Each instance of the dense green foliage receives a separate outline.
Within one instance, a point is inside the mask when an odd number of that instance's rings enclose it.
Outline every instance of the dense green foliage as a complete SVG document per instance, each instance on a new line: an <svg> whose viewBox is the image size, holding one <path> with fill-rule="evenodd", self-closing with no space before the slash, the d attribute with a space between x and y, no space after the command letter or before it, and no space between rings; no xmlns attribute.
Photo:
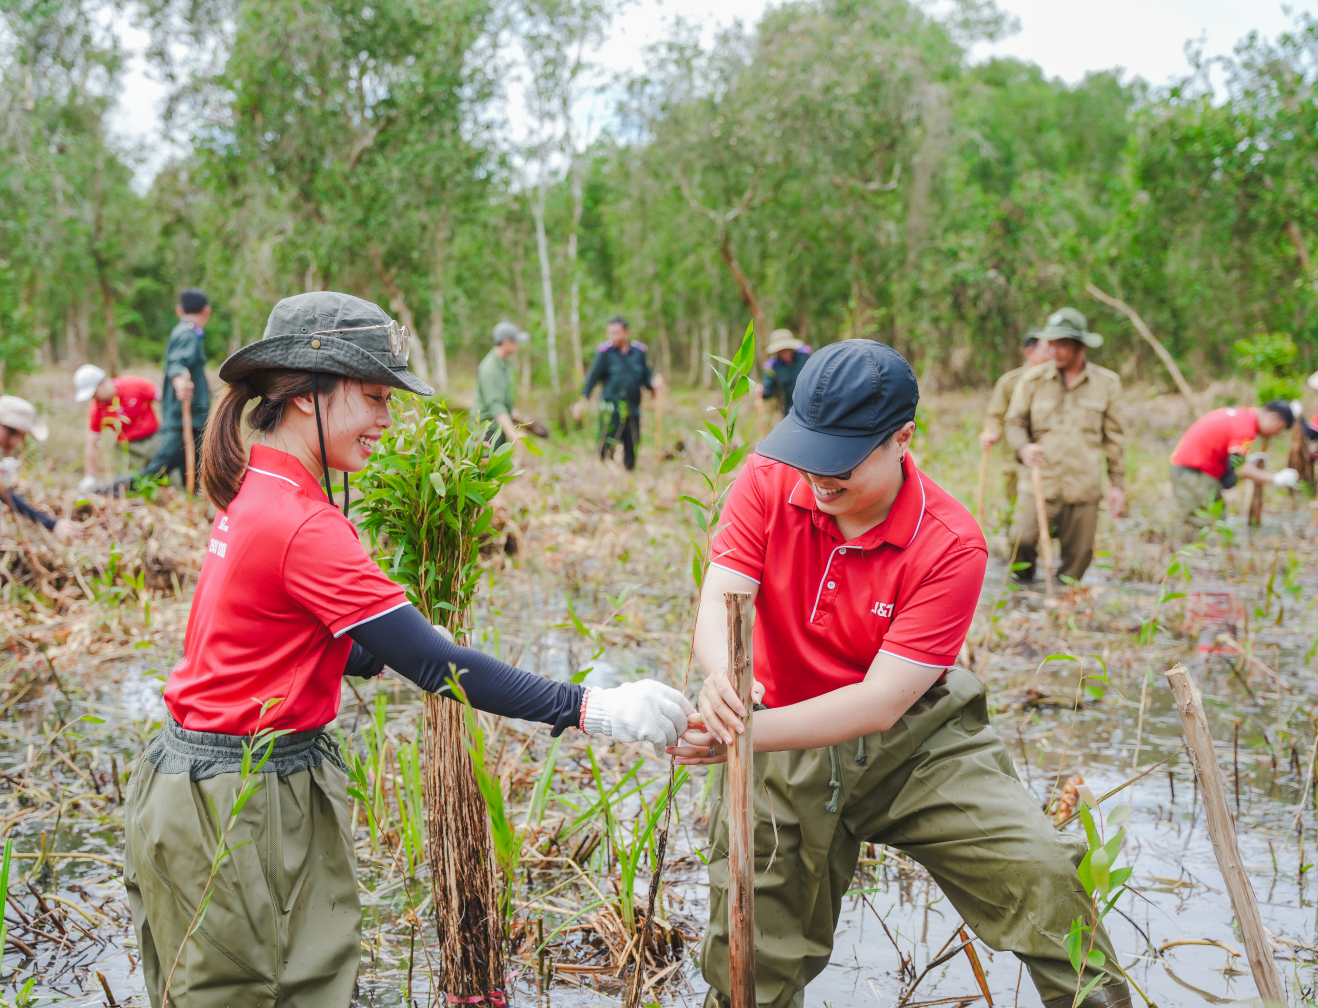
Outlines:
<svg viewBox="0 0 1318 1008"><path fill-rule="evenodd" d="M173 289L195 283L213 295L213 354L257 338L273 301L301 290L334 286L380 301L419 334L417 368L443 388L451 355L471 368L496 320L509 317L533 333L525 380L570 385L610 314L624 312L670 379L702 382L701 354L730 355L730 333L788 325L814 346L851 335L875 336L910 356L927 387L979 383L1012 362L1022 333L1066 302L1085 310L1110 343L1095 358L1132 376L1162 373L1127 321L1083 293L1090 282L1136 307L1197 383L1236 365L1232 346L1271 333L1294 341L1297 367L1318 364L1315 274L1307 250L1318 227L1318 24L1305 14L1278 40L1250 36L1226 59L1196 62L1177 86L1160 90L1104 72L1068 86L1015 59L969 63L967 47L1006 28L990 0L959 0L940 21L911 0L794 0L771 7L757 27L725 31L706 47L681 23L630 77L607 87L615 111L592 144L583 143L581 106L601 76L587 60L617 10L610 0L326 0L155 0L139 11L157 41L158 66L174 83L169 126L191 143L142 196L131 189L130 159L104 126L124 57L106 26L129 15L117 0L2 0L0 116L0 360L12 375L43 358L70 364L154 355L167 333ZM515 52L535 124L525 139L496 119Z"/></svg>

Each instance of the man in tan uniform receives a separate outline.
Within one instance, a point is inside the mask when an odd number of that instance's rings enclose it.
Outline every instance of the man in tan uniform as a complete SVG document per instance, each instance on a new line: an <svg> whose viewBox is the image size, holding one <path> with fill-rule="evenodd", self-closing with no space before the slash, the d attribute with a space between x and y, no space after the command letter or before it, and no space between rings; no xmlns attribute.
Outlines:
<svg viewBox="0 0 1318 1008"><path fill-rule="evenodd" d="M1029 330L1024 341L1023 351L1026 363L1022 366L1006 372L996 382L993 388L980 440L982 451L990 451L1002 438L1005 431L1005 417L1015 388L1021 376L1028 370L1052 359L1052 342L1038 338L1038 330ZM1013 458L1004 467L1004 482L1007 499L1014 504L1017 494L1017 482L1016 465Z"/></svg>
<svg viewBox="0 0 1318 1008"><path fill-rule="evenodd" d="M1068 306L1052 314L1038 336L1053 345L1053 360L1026 371L1018 383L1008 407L1005 424L1008 443L1021 464L1018 473L1023 493L1032 494L1032 468L1040 468L1050 531L1061 541L1061 577L1079 580L1091 562L1102 489L1102 460L1106 457L1109 486L1106 497L1109 511L1115 518L1125 512L1124 430L1120 406L1122 390L1119 375L1086 361L1086 349L1102 346L1102 336L1087 331L1085 315ZM1036 507L1018 507L1011 536L1018 561L1029 565L1015 574L1021 582L1033 581L1039 535Z"/></svg>

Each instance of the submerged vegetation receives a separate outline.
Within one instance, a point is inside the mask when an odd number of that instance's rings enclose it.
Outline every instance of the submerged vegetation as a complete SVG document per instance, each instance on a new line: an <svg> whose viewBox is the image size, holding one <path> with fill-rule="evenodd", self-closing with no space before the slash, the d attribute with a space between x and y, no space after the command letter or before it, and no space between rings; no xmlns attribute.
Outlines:
<svg viewBox="0 0 1318 1008"><path fill-rule="evenodd" d="M1158 1008L1250 996L1252 986L1203 828L1203 810L1162 673L1176 661L1189 661L1204 691L1249 870L1294 1001L1317 999L1315 776L1318 619L1311 508L1284 491L1269 493L1261 529L1246 529L1239 489L1208 536L1185 547L1171 537L1165 453L1186 417L1181 401L1135 389L1132 398L1131 517L1101 523L1096 570L1054 600L1009 585L1001 494L989 510L993 563L961 662L986 680L999 731L1025 784L1061 827L1089 839L1082 879L1112 933L1122 968ZM205 506L166 486L147 499L84 505L38 486L43 505L84 508L90 532L78 543L60 546L34 526L0 528L7 640L0 696L0 832L12 847L1 998L7 1003L106 1003L145 1004L120 874L122 804L133 762L163 716L161 682L180 654L188 597L205 548ZM512 998L545 994L577 1004L621 1004L640 961L642 1001L681 1001L701 994L697 946L707 910L704 868L710 775L676 774L663 877L647 939L644 912L664 816L670 767L642 746L619 746L471 713L468 722L497 857ZM475 644L535 672L605 684L640 673L683 682L694 606L690 546L705 536L685 496L702 499L710 489L688 466L713 474L719 467L710 444L684 433L688 445L646 443L636 475L597 461L583 435L550 441L497 496L469 623ZM434 1004L435 912L426 857L422 702L409 683L392 676L347 684L336 729L349 761L364 920L360 1004ZM809 996L833 1005L977 1003L986 988L998 1004L1021 1004L1018 963L977 943L908 852L869 846L846 900L833 960ZM913 450L923 470L967 501L977 485L979 396L927 396ZM670 430L692 431L715 401L681 394L670 404ZM1073 941L1075 956L1093 955L1080 920Z"/></svg>

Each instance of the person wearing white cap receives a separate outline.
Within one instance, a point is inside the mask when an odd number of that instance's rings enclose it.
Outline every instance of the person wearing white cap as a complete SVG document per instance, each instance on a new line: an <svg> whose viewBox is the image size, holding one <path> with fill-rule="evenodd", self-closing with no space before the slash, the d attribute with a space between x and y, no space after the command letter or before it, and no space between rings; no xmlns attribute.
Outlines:
<svg viewBox="0 0 1318 1008"><path fill-rule="evenodd" d="M89 422L84 455L84 477L79 484L79 491L90 492L97 486L97 447L102 434L107 428L114 431L118 442L126 445L130 462L134 469L140 469L152 459L160 445L159 422L156 405L160 395L155 385L146 379L129 375L111 379L100 367L86 363L74 373L75 402L89 402Z"/></svg>
<svg viewBox="0 0 1318 1008"><path fill-rule="evenodd" d="M785 416L791 412L796 381L809 358L811 348L798 339L787 329L778 329L771 333L766 351L767 357L762 383L756 388L756 394L764 399L777 399Z"/></svg>
<svg viewBox="0 0 1318 1008"><path fill-rule="evenodd" d="M0 397L0 455L4 456L0 461L0 499L14 512L40 524L61 539L67 539L79 532L79 526L68 519L57 519L33 507L10 488L19 467L18 456L28 435L44 442L48 436L48 426L39 419L32 404L16 396L4 395Z"/></svg>

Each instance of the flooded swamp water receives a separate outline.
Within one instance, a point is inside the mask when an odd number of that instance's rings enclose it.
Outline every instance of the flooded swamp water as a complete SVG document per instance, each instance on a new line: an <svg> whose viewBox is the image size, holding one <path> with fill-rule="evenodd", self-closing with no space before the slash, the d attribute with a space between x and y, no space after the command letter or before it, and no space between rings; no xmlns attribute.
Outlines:
<svg viewBox="0 0 1318 1008"><path fill-rule="evenodd" d="M1101 806L1130 803L1129 838L1119 860L1135 871L1107 921L1125 970L1158 1008L1246 1001L1256 994L1205 827L1203 808L1163 673L1178 660L1189 665L1204 694L1248 869L1294 1003L1318 1001L1318 881L1310 877L1317 853L1313 652L1318 569L1306 522L1281 509L1252 535L1235 519L1167 577L1173 553L1153 516L1102 522L1101 555L1082 588L1012 590L1001 558L993 561L962 662L986 682L996 728L1041 808L1053 804L1060 784L1077 775L1099 796L1148 771ZM0 818L14 849L2 996L9 1001L31 980L30 1003L146 1005L136 947L119 877L125 774L164 714L159 693L181 645L187 602L161 600L150 619L120 615L112 644L68 645L14 646L0 695ZM583 490L601 469L563 457L510 487L503 507L513 548L491 559L474 618L476 645L539 673L563 677L586 667L595 685L651 674L683 684L692 600L686 530L672 501L689 489L676 465L592 495ZM573 737L553 748L545 730L489 719L488 742L514 822L525 827L509 953L512 1000L573 1006L620 1005L637 908L643 908L668 767L653 755ZM428 984L427 946L434 939L412 782L419 707L417 692L393 677L346 685L337 730L367 767L376 827L362 811L357 832L364 920L359 1005L443 1004ZM964 953L911 982L948 944L962 922L923 870L900 851L869 846L844 905L830 967L805 991L808 1008L976 1006L984 1000ZM695 1005L703 998L697 943L708 911L703 849L709 778L698 770L675 791L668 849L648 1003ZM976 944L994 1005L1034 1006L1039 1000L1014 957ZM962 460L927 467L945 485L969 485ZM995 557L1005 554L1001 533L990 538Z"/></svg>

